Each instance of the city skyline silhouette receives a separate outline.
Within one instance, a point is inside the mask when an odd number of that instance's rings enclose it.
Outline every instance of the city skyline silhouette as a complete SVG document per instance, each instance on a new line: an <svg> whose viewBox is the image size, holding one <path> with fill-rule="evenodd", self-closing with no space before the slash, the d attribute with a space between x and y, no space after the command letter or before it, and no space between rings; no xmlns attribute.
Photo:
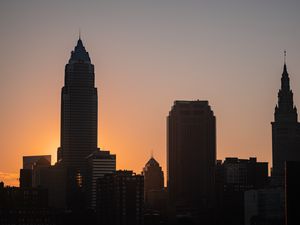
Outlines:
<svg viewBox="0 0 300 225"><path fill-rule="evenodd" d="M30 0L25 4L13 1L0 4L1 55L0 60L0 155L0 224L63 225L69 224L108 225L297 225L300 196L297 185L300 168L300 126L297 109L300 104L300 75L299 16L300 3L294 0L269 2L228 0L222 1L133 0L73 1L45 2Z"/></svg>
<svg viewBox="0 0 300 225"><path fill-rule="evenodd" d="M268 161L270 167L272 159L271 128L277 92L279 88L283 62L283 50L287 49L287 62L296 106L300 106L300 91L297 87L300 82L300 68L297 62L300 52L298 44L299 30L297 26L299 19L297 12L300 3L293 1L269 4L263 3L239 3L235 1L227 1L218 4L206 2L198 3L191 1L184 3L169 1L137 4L133 1L116 2L99 4L92 1L88 4L74 3L69 10L67 2L38 4L34 1L29 1L27 5L19 5L14 2L1 3L1 31L2 37L0 46L3 51L0 64L1 92L1 154L0 179L11 185L18 185L18 173L23 155L50 154L56 160L56 149L59 145L60 119L60 89L63 83L63 73L64 63L78 36L78 27L81 27L82 38L90 52L97 69L96 85L99 89L99 119L98 146L118 155L117 168L122 169L130 168L139 173L150 156L149 151L153 148L155 157L166 172L166 131L165 124L168 111L174 100L208 100L213 108L217 118L217 160L233 155L244 159L254 155L261 161ZM58 8L56 17L51 13Z"/></svg>

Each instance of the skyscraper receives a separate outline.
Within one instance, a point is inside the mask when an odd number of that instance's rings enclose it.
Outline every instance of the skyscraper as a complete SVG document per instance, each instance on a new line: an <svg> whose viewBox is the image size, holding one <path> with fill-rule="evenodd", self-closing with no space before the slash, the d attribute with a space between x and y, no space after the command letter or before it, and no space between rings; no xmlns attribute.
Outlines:
<svg viewBox="0 0 300 225"><path fill-rule="evenodd" d="M81 39L79 38L77 45L72 53L68 63L65 67L65 79L61 94L61 145L58 151L58 160L67 168L80 171L86 167L86 163L85 158L97 150L97 129L98 111L97 88L95 88L95 83L94 66L91 62L88 52L86 51Z"/></svg>
<svg viewBox="0 0 300 225"><path fill-rule="evenodd" d="M167 160L168 174L167 178L169 195L169 205L174 206L173 210L176 215L191 215L191 220L197 223L202 222L204 224L209 222L211 213L213 206L214 180L216 157L216 122L214 114L207 101L176 101L169 114L167 121Z"/></svg>
<svg viewBox="0 0 300 225"><path fill-rule="evenodd" d="M278 103L275 108L274 118L274 122L272 122L272 154L273 162L272 175L279 183L283 185L284 167L285 161L300 161L300 124L298 121L297 109L293 102L293 93L290 87L290 82L289 75L287 71L286 63L284 63L283 71L281 79L281 88L278 93Z"/></svg>
<svg viewBox="0 0 300 225"><path fill-rule="evenodd" d="M66 199L67 207L73 209L80 209L85 208L87 201L87 180L88 166L87 157L95 152L99 151L97 146L98 104L97 89L95 85L94 65L92 64L88 53L83 45L81 38L79 38L76 47L71 53L71 57L65 67L65 73L64 86L61 92L61 144L58 150L57 156L58 160L58 166L62 168L66 171Z"/></svg>

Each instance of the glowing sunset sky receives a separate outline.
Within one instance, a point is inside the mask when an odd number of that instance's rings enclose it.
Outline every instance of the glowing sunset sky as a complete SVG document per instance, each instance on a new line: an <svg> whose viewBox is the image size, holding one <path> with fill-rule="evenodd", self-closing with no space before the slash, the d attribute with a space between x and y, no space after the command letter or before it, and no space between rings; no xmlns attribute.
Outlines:
<svg viewBox="0 0 300 225"><path fill-rule="evenodd" d="M49 1L39 0L1 0L0 5L0 105L0 180L4 180L6 184L18 184L17 177L22 164L22 155L51 154L53 164L56 160L56 151L60 143L60 94L64 78L64 68L77 41L79 27L82 32L82 39L95 67L96 81L99 103L99 147L108 150L117 155L117 167L121 169L131 169L139 173L149 157L152 149L155 157L163 167L166 177L166 118L174 100L208 100L217 118L217 149L218 159L233 156L242 158L257 157L259 161L271 161L271 125L279 87L283 63L283 50L287 49L287 63L296 106L300 107L300 0L294 0L156 0L53 0Z"/></svg>

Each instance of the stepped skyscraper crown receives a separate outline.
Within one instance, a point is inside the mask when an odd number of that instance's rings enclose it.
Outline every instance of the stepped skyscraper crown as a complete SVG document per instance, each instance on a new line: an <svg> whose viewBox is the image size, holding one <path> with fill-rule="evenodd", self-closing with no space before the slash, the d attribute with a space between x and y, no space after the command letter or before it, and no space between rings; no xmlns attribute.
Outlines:
<svg viewBox="0 0 300 225"><path fill-rule="evenodd" d="M69 62L69 64L80 62L89 63L91 63L90 56L89 58L89 53L88 53L83 45L81 38L80 37L76 45L74 51L71 52L71 56Z"/></svg>

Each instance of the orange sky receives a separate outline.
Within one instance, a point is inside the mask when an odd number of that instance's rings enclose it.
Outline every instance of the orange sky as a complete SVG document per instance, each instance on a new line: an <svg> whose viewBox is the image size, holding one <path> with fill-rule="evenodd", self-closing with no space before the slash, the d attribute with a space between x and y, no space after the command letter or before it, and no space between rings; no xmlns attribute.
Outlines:
<svg viewBox="0 0 300 225"><path fill-rule="evenodd" d="M287 62L296 105L300 108L300 66L299 62L300 54L299 2L294 0L265 2L258 1L244 2L234 0L214 1L176 1L172 0L158 1L113 0L107 1L46 1L28 0L25 4L13 0L0 3L0 30L1 34L0 77L0 179L11 185L19 184L17 179L23 155L52 154L52 161L56 161L56 150L59 145L60 129L60 93L64 77L64 67L77 40L78 28L81 28L84 43L95 66L96 82L99 97L99 147L108 150L117 155L117 167L121 169L131 169L139 173L153 150L155 158L160 162L166 175L166 117L175 100L208 100L217 118L217 151L219 160L231 156L245 158L256 156L258 160L271 162L271 124L279 87L283 61L283 50L288 49Z"/></svg>

